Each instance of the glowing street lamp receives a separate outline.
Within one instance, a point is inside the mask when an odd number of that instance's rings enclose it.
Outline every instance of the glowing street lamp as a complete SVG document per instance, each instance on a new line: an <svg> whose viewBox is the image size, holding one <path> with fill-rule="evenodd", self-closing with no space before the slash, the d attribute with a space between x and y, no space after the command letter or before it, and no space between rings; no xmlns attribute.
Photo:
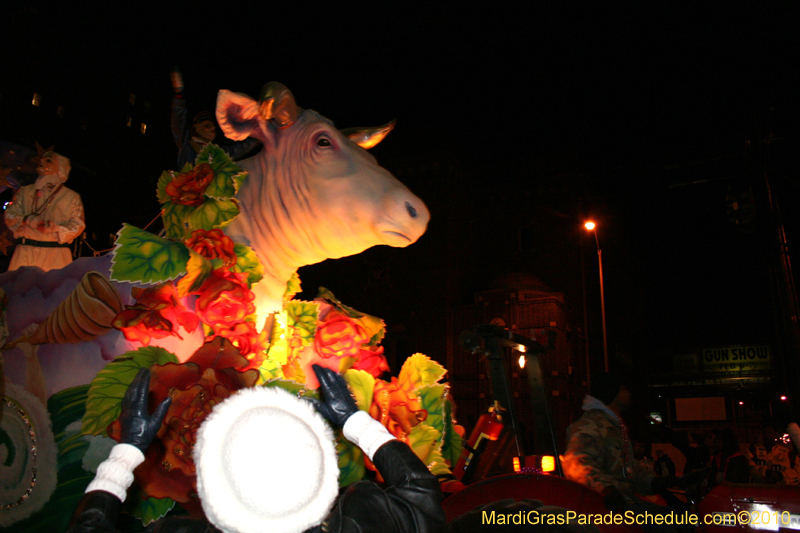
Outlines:
<svg viewBox="0 0 800 533"><path fill-rule="evenodd" d="M602 263L602 251L600 247L596 229L596 224L592 221L587 221L584 225L586 229L593 232L596 241L599 267L600 292L601 302L602 327L603 339L604 369L605 373L609 372L609 366L607 340L606 318L604 292L603 272Z"/></svg>

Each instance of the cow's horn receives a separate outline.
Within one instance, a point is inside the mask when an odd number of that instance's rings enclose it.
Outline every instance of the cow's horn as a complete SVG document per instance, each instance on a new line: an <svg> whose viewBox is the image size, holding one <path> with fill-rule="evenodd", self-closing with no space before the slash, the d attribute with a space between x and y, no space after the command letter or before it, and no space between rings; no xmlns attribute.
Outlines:
<svg viewBox="0 0 800 533"><path fill-rule="evenodd" d="M396 125L396 119L384 125L376 127L357 127L340 130L342 134L360 146L365 149L370 149L380 143Z"/></svg>
<svg viewBox="0 0 800 533"><path fill-rule="evenodd" d="M279 128L287 127L296 121L299 113L292 93L287 87L278 82L269 82L261 90L258 103L261 116L265 121L269 120L273 120Z"/></svg>

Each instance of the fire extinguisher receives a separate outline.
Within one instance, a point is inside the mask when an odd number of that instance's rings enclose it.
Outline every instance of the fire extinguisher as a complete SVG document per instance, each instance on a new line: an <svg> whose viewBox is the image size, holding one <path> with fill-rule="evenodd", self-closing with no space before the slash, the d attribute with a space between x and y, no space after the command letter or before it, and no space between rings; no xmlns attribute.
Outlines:
<svg viewBox="0 0 800 533"><path fill-rule="evenodd" d="M468 440L463 445L463 449L453 472L454 476L465 484L470 482L482 454L489 442L498 440L505 426L499 413L501 408L495 402L494 406L488 408L487 412L480 416Z"/></svg>

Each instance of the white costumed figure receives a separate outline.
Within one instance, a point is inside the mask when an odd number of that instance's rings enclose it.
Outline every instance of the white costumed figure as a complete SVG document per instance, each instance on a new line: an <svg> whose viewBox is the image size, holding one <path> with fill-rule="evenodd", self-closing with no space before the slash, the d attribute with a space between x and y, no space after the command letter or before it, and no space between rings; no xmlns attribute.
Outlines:
<svg viewBox="0 0 800 533"><path fill-rule="evenodd" d="M83 205L79 194L64 186L70 171L69 159L49 150L43 154L37 169L38 177L34 184L21 187L16 193L12 202L5 211L5 223L13 233L17 245L9 266L9 271L24 266L37 266L46 271L65 267L72 262L72 255L69 247L70 243L84 231L85 225Z"/></svg>

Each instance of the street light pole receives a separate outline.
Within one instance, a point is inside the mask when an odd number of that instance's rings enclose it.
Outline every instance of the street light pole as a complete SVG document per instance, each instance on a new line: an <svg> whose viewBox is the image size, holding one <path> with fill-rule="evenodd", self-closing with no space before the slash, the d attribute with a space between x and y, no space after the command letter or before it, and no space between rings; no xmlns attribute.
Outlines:
<svg viewBox="0 0 800 533"><path fill-rule="evenodd" d="M599 243L599 239L597 235L596 226L594 222L586 222L585 226L588 230L592 231L595 237L597 248L599 271L601 306L602 324L603 344L604 366L604 370L607 374L609 370L608 347L607 342L606 314L605 309L604 286L602 259L602 251Z"/></svg>

